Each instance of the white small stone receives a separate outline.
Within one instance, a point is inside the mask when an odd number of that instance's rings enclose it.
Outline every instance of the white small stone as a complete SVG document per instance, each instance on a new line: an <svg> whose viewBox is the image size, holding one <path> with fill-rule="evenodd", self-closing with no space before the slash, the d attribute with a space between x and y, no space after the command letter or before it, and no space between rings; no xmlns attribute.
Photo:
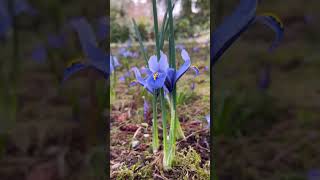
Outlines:
<svg viewBox="0 0 320 180"><path fill-rule="evenodd" d="M148 124L146 123L141 123L142 126L147 127L148 127Z"/></svg>
<svg viewBox="0 0 320 180"><path fill-rule="evenodd" d="M134 140L131 142L132 148L136 148L139 144L139 141L135 140Z"/></svg>

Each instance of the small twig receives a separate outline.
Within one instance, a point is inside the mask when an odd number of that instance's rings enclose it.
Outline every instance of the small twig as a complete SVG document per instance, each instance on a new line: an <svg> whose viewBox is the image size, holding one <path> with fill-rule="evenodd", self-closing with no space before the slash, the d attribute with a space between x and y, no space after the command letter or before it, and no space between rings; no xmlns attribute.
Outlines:
<svg viewBox="0 0 320 180"><path fill-rule="evenodd" d="M204 147L199 144L196 144L196 146L209 152L210 152L210 150Z"/></svg>
<svg viewBox="0 0 320 180"><path fill-rule="evenodd" d="M154 172L154 176L156 176L157 177L165 180L169 180L169 179L163 176L159 175L155 173Z"/></svg>
<svg viewBox="0 0 320 180"><path fill-rule="evenodd" d="M134 134L132 138L132 139L136 139L136 137L142 128L140 125L139 127Z"/></svg>
<svg viewBox="0 0 320 180"><path fill-rule="evenodd" d="M187 140L189 138L197 134L198 133L208 130L207 127L206 129L202 129L194 132L190 134L183 139L176 144L178 144L182 142Z"/></svg>

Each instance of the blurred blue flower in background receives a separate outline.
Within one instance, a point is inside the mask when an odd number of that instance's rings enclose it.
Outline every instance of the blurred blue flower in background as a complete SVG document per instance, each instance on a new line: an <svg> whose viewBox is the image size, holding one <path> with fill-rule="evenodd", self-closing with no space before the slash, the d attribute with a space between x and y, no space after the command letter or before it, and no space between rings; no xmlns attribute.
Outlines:
<svg viewBox="0 0 320 180"><path fill-rule="evenodd" d="M270 14L266 14L261 16L256 16L256 9L258 2L257 0L241 0L239 5L232 14L232 15L226 18L222 23L222 24L217 27L211 36L212 40L210 51L211 55L211 66L213 66L217 61L230 46L239 38L241 34L247 30L249 26L256 22L260 22L270 27L276 33L276 37L272 45L269 50L273 50L279 43L283 36L284 28L282 23L279 18L274 15Z"/></svg>
<svg viewBox="0 0 320 180"><path fill-rule="evenodd" d="M73 29L77 32L80 42L82 49L86 56L88 61L84 63L80 62L73 64L65 70L64 75L64 77L63 82L67 79L72 75L77 72L81 70L88 69L88 68L96 70L98 72L102 73L105 79L108 79L110 74L110 66L108 66L108 58L110 59L106 53L97 46L97 41L94 33L92 28L85 18L81 17L77 18L75 18L70 21L70 25L72 29Z"/></svg>
<svg viewBox="0 0 320 180"><path fill-rule="evenodd" d="M31 58L38 63L43 63L47 60L48 56L47 51L44 45L42 44L37 45L32 51L31 54Z"/></svg>
<svg viewBox="0 0 320 180"><path fill-rule="evenodd" d="M148 115L150 108L148 103L145 97L143 95L144 103L144 109L143 113L144 117L144 120L147 121Z"/></svg>
<svg viewBox="0 0 320 180"><path fill-rule="evenodd" d="M307 180L320 180L320 170L318 169L312 169L308 171L307 176Z"/></svg>
<svg viewBox="0 0 320 180"><path fill-rule="evenodd" d="M206 122L207 120L208 128L210 128L210 114L209 114L205 116Z"/></svg>
<svg viewBox="0 0 320 180"><path fill-rule="evenodd" d="M65 36L64 36L60 34L56 35L58 34L52 34L54 33L50 34L49 34L47 39L48 45L51 48L57 49L62 48L65 46Z"/></svg>
<svg viewBox="0 0 320 180"><path fill-rule="evenodd" d="M176 49L182 50L186 49L184 45L182 44L177 44L176 47Z"/></svg>
<svg viewBox="0 0 320 180"><path fill-rule="evenodd" d="M260 77L258 78L260 78L258 84L259 89L262 91L267 90L269 87L271 83L270 73L271 69L269 65L265 65L267 66L264 66L260 73Z"/></svg>
<svg viewBox="0 0 320 180"><path fill-rule="evenodd" d="M10 13L9 5L9 0L0 0L0 38L4 38L7 37L8 33L8 32L12 27L13 23L12 20L12 16L18 16L24 13L28 15L34 16L37 15L37 11L25 0L10 0L12 3L13 1L13 14Z"/></svg>

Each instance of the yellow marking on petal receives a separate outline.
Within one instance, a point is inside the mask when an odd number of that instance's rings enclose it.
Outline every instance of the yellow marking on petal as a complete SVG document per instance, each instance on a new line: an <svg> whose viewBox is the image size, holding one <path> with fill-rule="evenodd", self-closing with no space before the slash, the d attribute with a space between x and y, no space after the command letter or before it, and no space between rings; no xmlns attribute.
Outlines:
<svg viewBox="0 0 320 180"><path fill-rule="evenodd" d="M263 13L262 16L267 16L273 18L280 26L282 29L284 26L284 25L280 18L276 15L272 13Z"/></svg>
<svg viewBox="0 0 320 180"><path fill-rule="evenodd" d="M157 72L153 74L153 79L156 80L158 78L159 74L158 72Z"/></svg>

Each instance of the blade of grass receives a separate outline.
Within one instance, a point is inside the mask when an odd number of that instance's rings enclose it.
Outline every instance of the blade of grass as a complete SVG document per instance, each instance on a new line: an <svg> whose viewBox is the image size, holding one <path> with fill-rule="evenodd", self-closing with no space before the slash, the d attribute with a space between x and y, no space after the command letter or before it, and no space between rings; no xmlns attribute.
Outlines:
<svg viewBox="0 0 320 180"><path fill-rule="evenodd" d="M148 56L146 51L145 50L145 46L144 48L143 42L141 36L141 34L134 19L132 19L134 27L135 32L138 39L139 40L140 50L142 53L144 57L146 64L147 68L148 66Z"/></svg>

